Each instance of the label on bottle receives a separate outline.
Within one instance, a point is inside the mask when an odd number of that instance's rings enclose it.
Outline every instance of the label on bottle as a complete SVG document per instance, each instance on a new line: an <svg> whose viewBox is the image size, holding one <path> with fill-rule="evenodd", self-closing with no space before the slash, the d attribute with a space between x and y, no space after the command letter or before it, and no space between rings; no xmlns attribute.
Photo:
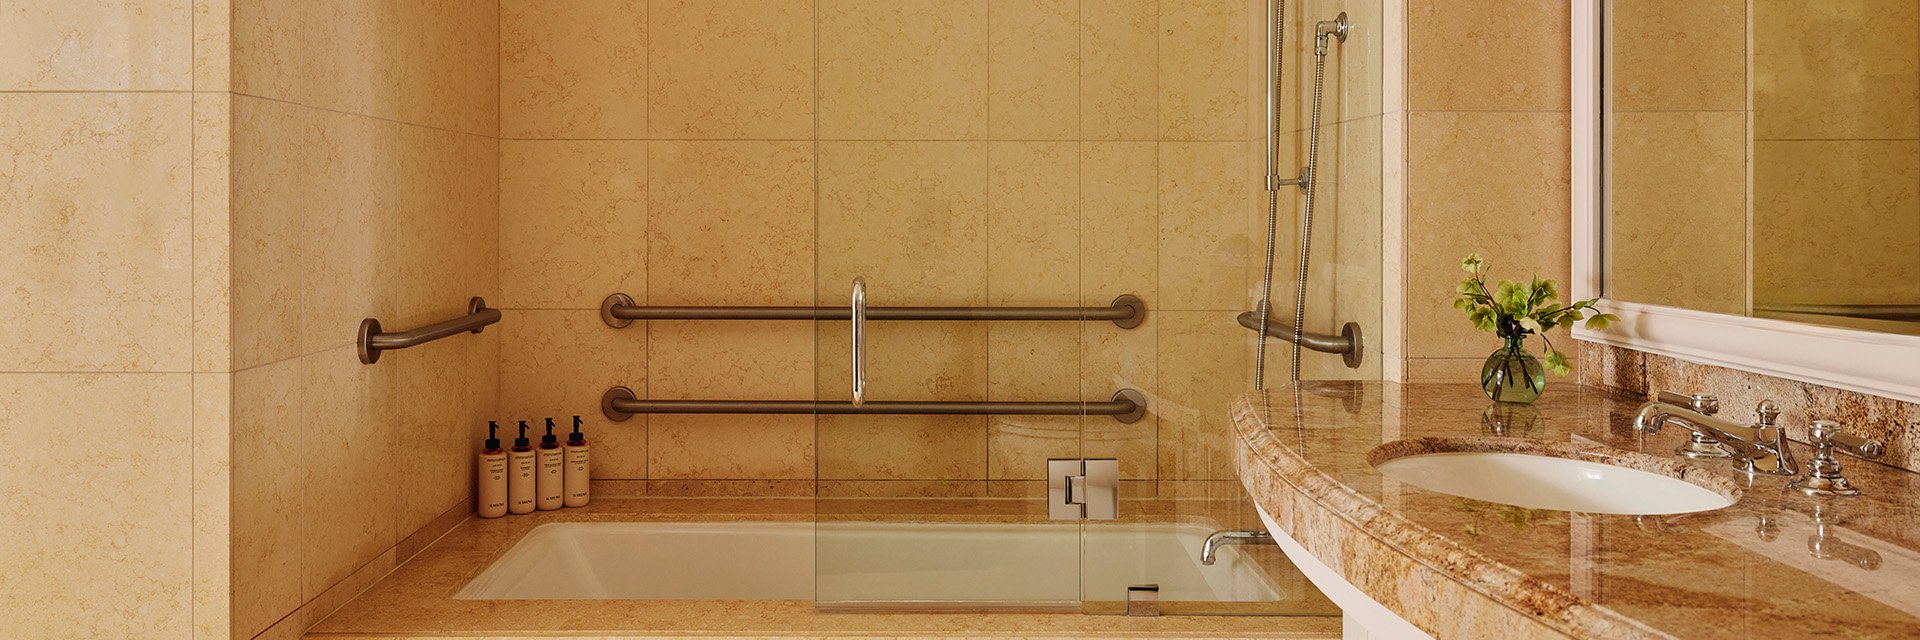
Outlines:
<svg viewBox="0 0 1920 640"><path fill-rule="evenodd" d="M566 493L564 503L566 507L578 507L587 505L590 499L589 447L582 445L569 445L566 449L565 456L564 485Z"/></svg>
<svg viewBox="0 0 1920 640"><path fill-rule="evenodd" d="M523 452L515 451L508 455L512 473L509 477L509 511L516 514L530 513L535 510L535 483L536 467L534 454L530 451Z"/></svg>
<svg viewBox="0 0 1920 640"><path fill-rule="evenodd" d="M564 457L561 449L557 448L543 448L538 451L537 506L538 510L554 510L563 507L563 482L562 478Z"/></svg>

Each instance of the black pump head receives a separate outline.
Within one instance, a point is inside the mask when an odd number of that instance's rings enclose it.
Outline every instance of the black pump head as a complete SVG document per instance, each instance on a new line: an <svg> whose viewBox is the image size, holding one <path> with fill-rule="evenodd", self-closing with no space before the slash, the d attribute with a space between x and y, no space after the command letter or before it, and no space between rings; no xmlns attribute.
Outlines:
<svg viewBox="0 0 1920 640"><path fill-rule="evenodd" d="M525 420L520 420L518 423L518 436L514 441L515 448L522 448L529 447L531 442L527 435L528 426Z"/></svg>
<svg viewBox="0 0 1920 640"><path fill-rule="evenodd" d="M582 421L581 416L573 415L572 431L569 435L569 441L584 443L585 439L581 431Z"/></svg>
<svg viewBox="0 0 1920 640"><path fill-rule="evenodd" d="M500 441L497 435L498 426L496 421L488 421L488 426L489 430L488 437L485 441L484 448L487 450L496 450L500 448Z"/></svg>
<svg viewBox="0 0 1920 640"><path fill-rule="evenodd" d="M542 448L550 448L558 446L558 442L557 437L554 433L555 424L552 418L545 419L545 433L541 438Z"/></svg>

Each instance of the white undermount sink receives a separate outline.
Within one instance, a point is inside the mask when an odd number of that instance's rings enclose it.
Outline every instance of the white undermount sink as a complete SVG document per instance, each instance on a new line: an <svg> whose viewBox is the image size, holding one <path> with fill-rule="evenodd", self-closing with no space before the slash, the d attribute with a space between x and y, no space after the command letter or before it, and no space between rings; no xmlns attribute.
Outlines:
<svg viewBox="0 0 1920 640"><path fill-rule="evenodd" d="M1528 508L1607 514L1646 515L1689 513L1723 508L1732 505L1735 499L1679 478L1609 464L1526 453L1477 451L1422 453L1377 462L1374 467L1384 475L1422 489L1473 499Z"/></svg>

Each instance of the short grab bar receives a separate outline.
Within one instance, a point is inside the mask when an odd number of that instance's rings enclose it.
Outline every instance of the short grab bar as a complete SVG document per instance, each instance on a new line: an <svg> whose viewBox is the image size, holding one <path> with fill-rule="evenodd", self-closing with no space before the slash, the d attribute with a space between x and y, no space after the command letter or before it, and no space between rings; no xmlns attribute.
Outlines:
<svg viewBox="0 0 1920 640"><path fill-rule="evenodd" d="M497 323L503 318L499 309L486 308L484 299L476 296L470 299L467 315L406 331L383 333L380 323L375 318L365 318L360 325L357 340L360 361L364 364L372 364L378 361L383 351L410 348L463 332L481 333L484 327Z"/></svg>
<svg viewBox="0 0 1920 640"><path fill-rule="evenodd" d="M1300 347L1319 352L1342 355L1345 365L1350 368L1358 368L1362 361L1362 333L1358 323L1348 322L1342 326L1341 336L1302 332L1300 336ZM1264 334L1287 341L1293 342L1293 326L1279 320L1268 319ZM1259 321L1252 312L1242 312L1236 318L1237 322L1245 328L1258 330Z"/></svg>
<svg viewBox="0 0 1920 640"><path fill-rule="evenodd" d="M1126 294L1115 299L1106 307L868 307L867 320L982 321L1080 321L1107 320L1122 328L1130 329L1142 325L1146 313L1145 302L1137 296ZM799 306L640 306L627 294L617 293L605 299L601 308L602 319L608 326L624 328L636 320L851 320L851 307Z"/></svg>
<svg viewBox="0 0 1920 640"><path fill-rule="evenodd" d="M624 421L636 414L821 414L844 415L1107 415L1122 423L1134 423L1144 417L1147 405L1145 394L1133 389L1123 389L1115 393L1110 400L1097 402L943 401L866 401L862 403L802 400L640 400L629 387L617 386L607 390L602 397L602 413L611 421Z"/></svg>

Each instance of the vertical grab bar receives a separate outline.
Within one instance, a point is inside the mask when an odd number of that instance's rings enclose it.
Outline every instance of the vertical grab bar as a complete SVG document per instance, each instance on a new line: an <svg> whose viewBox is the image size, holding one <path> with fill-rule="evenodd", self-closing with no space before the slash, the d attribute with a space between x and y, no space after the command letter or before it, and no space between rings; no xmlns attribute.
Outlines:
<svg viewBox="0 0 1920 640"><path fill-rule="evenodd" d="M865 329L867 310L865 285L863 277L855 277L852 287L850 316L852 351L851 357L852 381L851 405L859 408L864 402L864 388L866 380L865 365Z"/></svg>

